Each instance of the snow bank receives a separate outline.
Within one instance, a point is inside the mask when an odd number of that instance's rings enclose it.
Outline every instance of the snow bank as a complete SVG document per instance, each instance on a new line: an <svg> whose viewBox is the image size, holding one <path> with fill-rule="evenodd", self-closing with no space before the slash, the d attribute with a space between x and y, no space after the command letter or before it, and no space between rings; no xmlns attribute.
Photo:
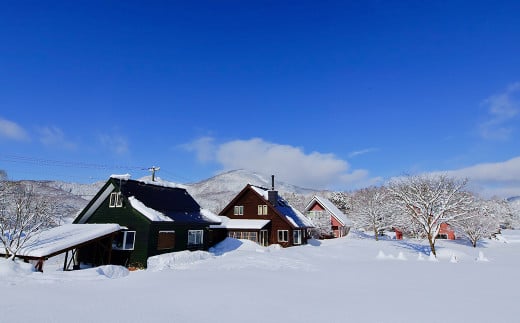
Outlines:
<svg viewBox="0 0 520 323"><path fill-rule="evenodd" d="M377 254L376 259L381 260L403 260L403 261L407 260L407 259L403 252L399 252L397 256L392 255L394 254L390 254L386 255L381 249L378 253L378 256Z"/></svg>
<svg viewBox="0 0 520 323"><path fill-rule="evenodd" d="M273 244L267 247L264 247L252 241L244 239L236 239L228 237L221 242L217 244L213 247L208 250L212 253L217 256L218 256L234 251L242 251L267 252L275 250L280 250L281 246L277 244Z"/></svg>
<svg viewBox="0 0 520 323"><path fill-rule="evenodd" d="M0 276L4 276L23 275L30 274L35 271L33 264L21 262L17 260L13 261L9 259L0 258Z"/></svg>
<svg viewBox="0 0 520 323"><path fill-rule="evenodd" d="M122 266L108 265L104 265L106 266L101 266L96 269L96 272L100 275L104 276L110 279L116 279L125 277L129 275L129 270L126 268Z"/></svg>
<svg viewBox="0 0 520 323"><path fill-rule="evenodd" d="M153 271L161 271L161 270L178 268L179 266L192 264L200 261L212 258L214 255L208 252L204 251L181 251L150 257L148 258L147 265L147 269Z"/></svg>
<svg viewBox="0 0 520 323"><path fill-rule="evenodd" d="M243 244L242 240L231 238L228 237L208 250L210 252L218 256L232 251L235 250L239 249L242 244Z"/></svg>
<svg viewBox="0 0 520 323"><path fill-rule="evenodd" d="M504 242L509 243L520 243L520 230L502 230L502 233L499 235L497 235L497 239Z"/></svg>

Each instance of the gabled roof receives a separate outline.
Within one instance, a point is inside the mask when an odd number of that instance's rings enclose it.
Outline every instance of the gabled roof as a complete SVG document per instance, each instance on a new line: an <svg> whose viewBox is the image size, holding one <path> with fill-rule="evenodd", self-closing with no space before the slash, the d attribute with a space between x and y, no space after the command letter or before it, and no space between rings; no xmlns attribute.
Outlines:
<svg viewBox="0 0 520 323"><path fill-rule="evenodd" d="M309 228L314 227L314 223L306 217L299 211L293 207L277 193L277 201L276 205L272 205L277 212L295 228ZM248 186L259 195L268 203L268 194L269 190L265 188L252 185Z"/></svg>
<svg viewBox="0 0 520 323"><path fill-rule="evenodd" d="M74 222L85 223L88 219L107 197L112 191L118 191L129 200L130 204L133 208L153 222L168 222L172 221L180 224L185 223L215 224L220 223L220 219L209 211L202 209L184 187L168 182L154 182L147 180L132 180L127 177L117 177L113 176L107 182L97 195L81 213Z"/></svg>
<svg viewBox="0 0 520 323"><path fill-rule="evenodd" d="M347 218L345 214L334 205L331 201L326 198L315 195L312 199L308 204L305 209L306 212L310 210L314 204L314 203L318 203L319 204L337 220L344 226L352 226L352 221Z"/></svg>

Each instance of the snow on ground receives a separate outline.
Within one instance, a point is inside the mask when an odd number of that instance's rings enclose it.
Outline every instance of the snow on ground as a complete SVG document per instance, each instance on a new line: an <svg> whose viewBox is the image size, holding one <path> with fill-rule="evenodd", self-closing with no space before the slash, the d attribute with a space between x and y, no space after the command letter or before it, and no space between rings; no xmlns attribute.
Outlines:
<svg viewBox="0 0 520 323"><path fill-rule="evenodd" d="M520 317L518 301L520 254L520 244L507 242L520 240L518 232L510 231L503 234L499 240L487 240L474 249L464 241L438 241L438 261L429 261L427 242L408 240L398 241L389 239L376 242L354 231L345 238L320 241L314 240L308 245L284 249L276 246L262 247L249 241L228 239L207 252L181 252L154 257L149 260L149 269L131 272L119 266L106 266L70 272L61 271L62 262L59 258L50 260L45 264L44 273L32 272L27 264L19 264L0 259L0 286L2 293L0 321L19 322L35 321L42 322L161 322L323 322L518 322Z"/></svg>

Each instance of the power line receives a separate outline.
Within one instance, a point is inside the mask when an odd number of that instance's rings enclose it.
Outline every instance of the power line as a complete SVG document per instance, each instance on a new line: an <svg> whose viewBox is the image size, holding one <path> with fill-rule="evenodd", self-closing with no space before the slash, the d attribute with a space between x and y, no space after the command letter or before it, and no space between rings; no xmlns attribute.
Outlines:
<svg viewBox="0 0 520 323"><path fill-rule="evenodd" d="M112 169L123 169L142 170L148 168L141 166L117 165L102 164L79 162L64 161L58 160L46 159L30 157L18 155L10 155L0 154L0 160L8 162L29 164L41 166L70 167L68 168L83 168L103 170Z"/></svg>

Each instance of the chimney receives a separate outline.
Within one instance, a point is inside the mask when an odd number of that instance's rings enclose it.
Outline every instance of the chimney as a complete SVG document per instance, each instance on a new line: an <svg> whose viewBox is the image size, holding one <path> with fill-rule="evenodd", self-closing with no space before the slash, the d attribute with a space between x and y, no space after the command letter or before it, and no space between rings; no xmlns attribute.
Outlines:
<svg viewBox="0 0 520 323"><path fill-rule="evenodd" d="M271 176L272 181L272 185L271 190L268 191L268 201L274 206L278 205L277 204L278 198L278 193L275 189L274 191L274 175Z"/></svg>

